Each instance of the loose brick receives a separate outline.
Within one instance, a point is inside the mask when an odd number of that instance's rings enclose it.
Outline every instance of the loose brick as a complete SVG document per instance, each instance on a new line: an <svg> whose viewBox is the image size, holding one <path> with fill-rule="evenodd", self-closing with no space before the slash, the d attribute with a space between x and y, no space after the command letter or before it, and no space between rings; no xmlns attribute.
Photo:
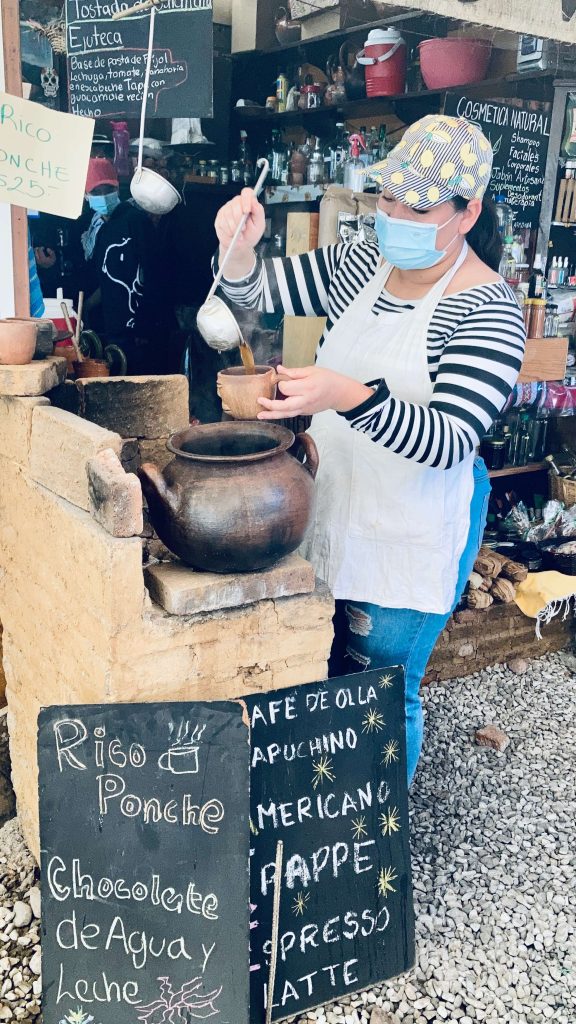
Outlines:
<svg viewBox="0 0 576 1024"><path fill-rule="evenodd" d="M476 743L481 746L489 747L503 753L510 744L510 738L503 731L493 724L489 724L476 731L475 736Z"/></svg>
<svg viewBox="0 0 576 1024"><path fill-rule="evenodd" d="M90 498L95 519L110 534L115 537L123 538L138 536L143 529L142 494L140 482L134 474L125 472L117 455L110 447L101 451L87 462L86 468Z"/></svg>
<svg viewBox="0 0 576 1024"><path fill-rule="evenodd" d="M118 377L107 380L83 378L75 383L80 395L80 414L85 418L115 432L126 438L156 439L165 437L186 427L189 421L188 402L188 381L184 375L167 375L163 376Z"/></svg>
<svg viewBox="0 0 576 1024"><path fill-rule="evenodd" d="M37 396L45 394L65 379L67 371L67 362L65 358L59 357L50 357L43 360L36 360L28 364L20 366L12 366L0 365L0 395L15 396Z"/></svg>
<svg viewBox="0 0 576 1024"><path fill-rule="evenodd" d="M37 407L33 412L30 455L30 473L33 480L85 511L91 511L91 503L86 472L86 465L89 459L104 449L110 449L117 453L121 451L122 441L120 436L62 410L49 407Z"/></svg>
<svg viewBox="0 0 576 1024"><path fill-rule="evenodd" d="M268 569L258 573L220 574L195 571L177 561L149 567L145 573L146 584L153 599L172 615L187 615L250 604L269 598L277 598L312 592L315 586L315 579L313 567L297 554L292 554Z"/></svg>

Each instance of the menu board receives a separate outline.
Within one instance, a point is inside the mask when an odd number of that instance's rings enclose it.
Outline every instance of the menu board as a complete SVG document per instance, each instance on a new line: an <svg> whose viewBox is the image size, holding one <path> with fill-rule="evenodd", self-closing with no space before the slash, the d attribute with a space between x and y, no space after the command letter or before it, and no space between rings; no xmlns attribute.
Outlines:
<svg viewBox="0 0 576 1024"><path fill-rule="evenodd" d="M43 1024L159 1024L216 1018L220 1024L248 1024L249 834L249 736L240 704L217 702L55 707L42 710L39 719L40 829L41 833Z"/></svg>
<svg viewBox="0 0 576 1024"><path fill-rule="evenodd" d="M480 127L491 143L494 151L494 162L490 190L493 196L502 193L515 213L516 229L537 228L539 224L551 122L551 115L540 110L533 110L483 99L473 99L461 94L448 94L446 98L445 113L452 116L462 116Z"/></svg>
<svg viewBox="0 0 576 1024"><path fill-rule="evenodd" d="M251 1024L264 1022L268 996L269 969L273 942L273 908L275 865L278 841L283 843L277 948L277 971L273 991L272 1020L291 1016L409 970L414 962L414 925L410 867L403 669L389 668L245 698L251 723L251 940Z"/></svg>
<svg viewBox="0 0 576 1024"><path fill-rule="evenodd" d="M137 118L140 114L147 57L150 12L146 11L117 21L111 19L116 10L130 9L132 3L116 0L106 3L101 0L66 0L68 78L71 112L94 118L124 115ZM212 0L165 0L157 10L147 113L147 117L211 117L213 112L212 73Z"/></svg>

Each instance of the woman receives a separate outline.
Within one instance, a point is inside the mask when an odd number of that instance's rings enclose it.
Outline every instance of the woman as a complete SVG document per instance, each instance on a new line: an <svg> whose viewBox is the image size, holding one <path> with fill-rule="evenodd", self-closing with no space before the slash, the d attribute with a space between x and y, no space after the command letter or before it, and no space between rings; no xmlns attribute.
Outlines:
<svg viewBox="0 0 576 1024"><path fill-rule="evenodd" d="M382 186L375 225L379 244L336 245L298 257L260 262L252 251L264 230L264 212L249 189L221 209L215 222L222 256L244 211L250 215L238 248L228 262L224 292L235 303L298 315L328 315L327 325L315 366L281 371L290 379L278 385L285 399L262 402L261 420L313 414L311 430L320 451L317 511L305 552L336 596L335 641L331 669L337 669L337 647L345 651L349 671L399 664L405 665L408 774L412 782L422 744L423 724L419 687L429 656L467 581L483 535L490 487L485 465L474 456L479 440L502 409L519 373L525 341L523 318L513 294L497 273L501 248L495 217L486 194L492 163L491 145L477 128L463 119L431 115L414 124L384 162L369 169Z"/></svg>

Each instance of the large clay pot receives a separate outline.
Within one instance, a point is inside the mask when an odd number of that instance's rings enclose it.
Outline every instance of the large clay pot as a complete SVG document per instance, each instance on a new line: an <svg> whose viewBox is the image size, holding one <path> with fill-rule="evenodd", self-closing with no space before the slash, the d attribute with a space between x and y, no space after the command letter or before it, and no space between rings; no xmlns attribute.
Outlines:
<svg viewBox="0 0 576 1024"><path fill-rule="evenodd" d="M318 466L318 454L312 438L306 434L297 435L274 423L258 422L225 422L191 427L170 437L167 447L176 457L162 472L152 463L141 465L139 473L154 528L165 545L184 562L199 570L224 573L264 569L296 549L302 541L314 510L314 480ZM297 440L307 457L305 466L287 452Z"/></svg>

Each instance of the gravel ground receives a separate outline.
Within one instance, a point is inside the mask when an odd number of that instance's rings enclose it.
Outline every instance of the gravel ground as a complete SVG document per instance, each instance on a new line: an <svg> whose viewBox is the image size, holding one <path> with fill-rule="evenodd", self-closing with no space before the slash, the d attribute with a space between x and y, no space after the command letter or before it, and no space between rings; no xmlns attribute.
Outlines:
<svg viewBox="0 0 576 1024"><path fill-rule="evenodd" d="M575 836L576 660L564 655L553 655L530 663L526 672L515 674L503 666L426 690L427 739L412 798L412 838L418 966L406 976L297 1019L299 1024L430 1024L486 1022L492 1024L576 1024L576 845ZM0 1019L39 1023L37 959L38 925L35 867L21 840L15 820L0 829ZM474 729L489 723L497 724L512 740L504 754L474 744Z"/></svg>

